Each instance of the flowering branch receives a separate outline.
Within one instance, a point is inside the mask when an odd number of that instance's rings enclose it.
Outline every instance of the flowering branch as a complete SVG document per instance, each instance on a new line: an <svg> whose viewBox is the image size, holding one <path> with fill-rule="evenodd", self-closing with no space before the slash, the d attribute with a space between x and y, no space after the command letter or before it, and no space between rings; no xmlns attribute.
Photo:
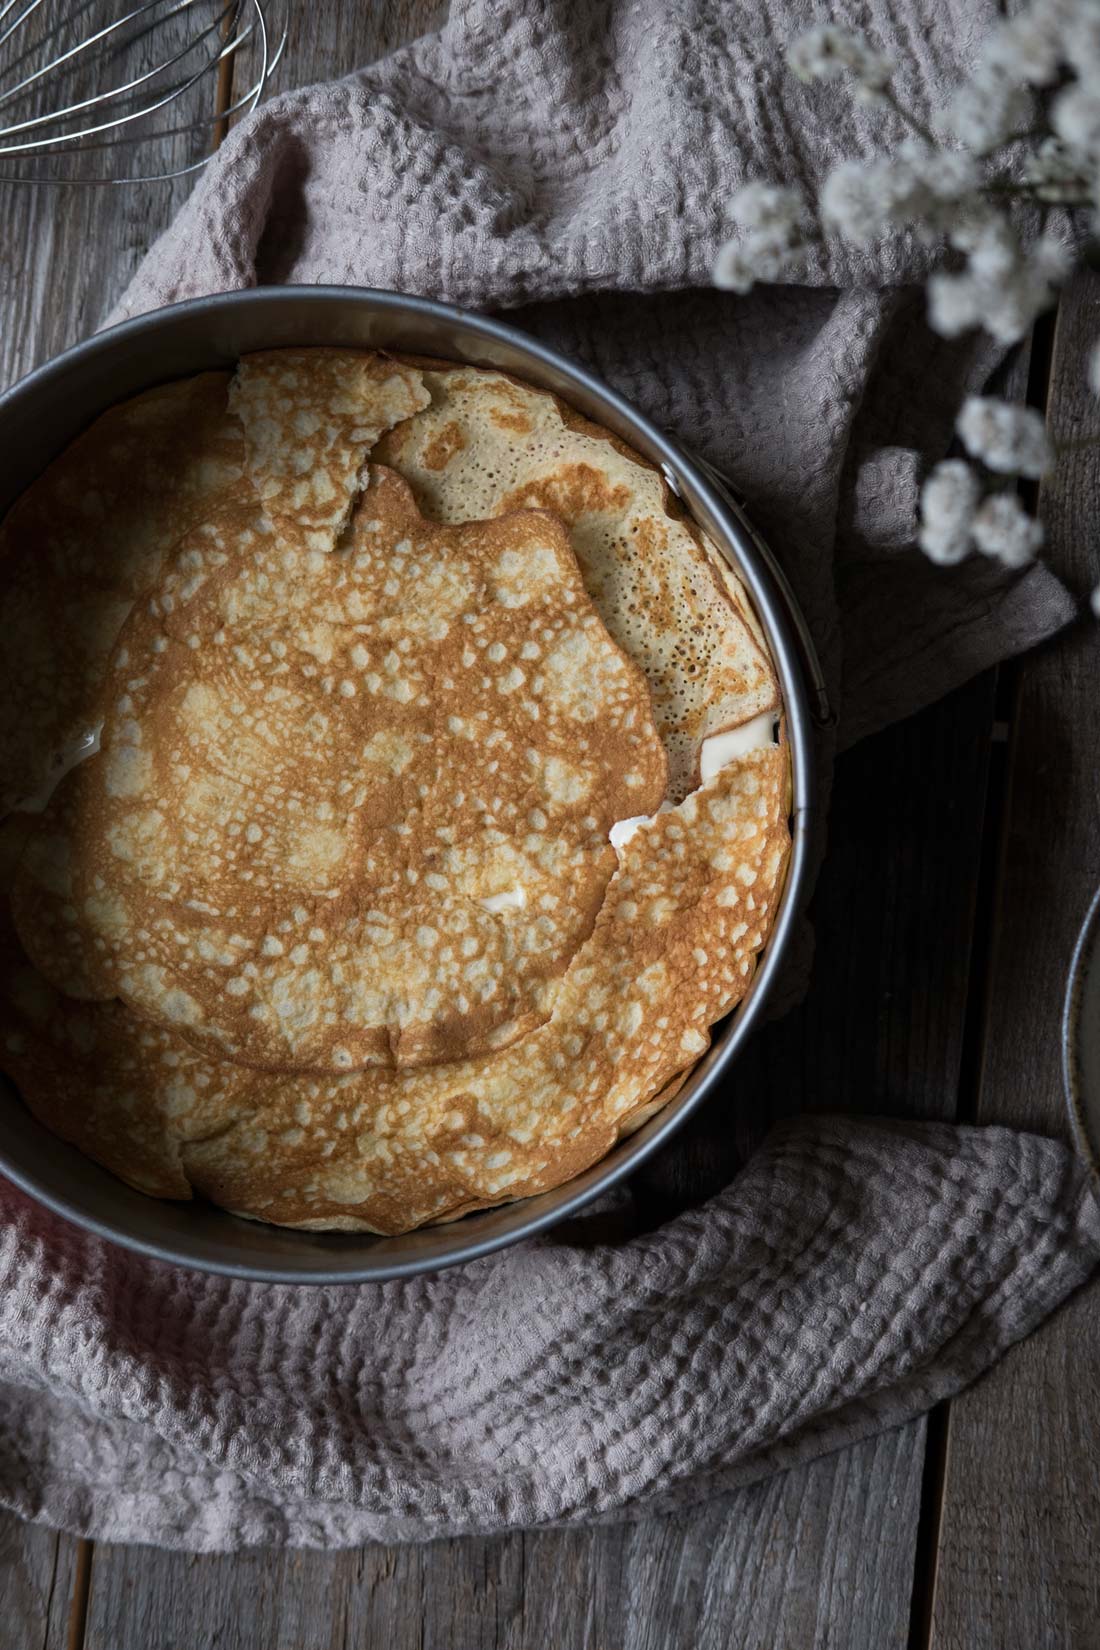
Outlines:
<svg viewBox="0 0 1100 1650"><path fill-rule="evenodd" d="M1100 209L1100 0L1033 0L1027 9L992 32L971 77L927 123L906 106L892 83L896 65L859 36L828 24L795 39L788 52L788 67L803 82L843 79L857 101L887 109L907 131L891 156L841 163L828 174L814 204L792 188L754 181L736 191L729 213L739 232L719 252L714 271L715 284L740 292L804 267L811 253L835 238L863 248L901 229L953 254L958 266L935 270L925 285L931 328L949 339L978 326L1007 346L1024 338L1079 261L1070 241L1045 226L1050 208ZM953 564L974 550L1017 568L1032 559L1042 543L1042 530L1005 486L1005 477L1037 478L1048 472L1058 455L1085 443L1054 443L1037 413L989 398L970 397L959 414L956 432L972 461L953 459L934 467L923 489L919 543L933 561ZM1042 229L1028 240L1008 214L1020 202L1042 208ZM1089 359L1090 384L1100 397L1100 344Z"/></svg>

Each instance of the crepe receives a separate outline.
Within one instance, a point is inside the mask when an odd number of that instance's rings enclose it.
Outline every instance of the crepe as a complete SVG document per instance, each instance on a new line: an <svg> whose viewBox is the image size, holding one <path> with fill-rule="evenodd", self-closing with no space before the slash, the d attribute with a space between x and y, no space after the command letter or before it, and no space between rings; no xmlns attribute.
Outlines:
<svg viewBox="0 0 1100 1650"><path fill-rule="evenodd" d="M560 975L594 924L616 861L608 833L620 817L656 810L665 795L666 763L643 679L612 643L586 594L561 523L533 510L454 528L425 522L401 478L378 467L343 551L332 557L306 548L248 512L200 529L179 548L174 571L124 626L109 679L101 752L62 781L17 890L16 915L28 950L54 983L77 994L118 995L156 1023L181 1029L201 1047L268 1069L332 1071L455 1060L510 1043L548 1018ZM48 882L42 864L66 899L59 923L28 909L27 881Z"/></svg>
<svg viewBox="0 0 1100 1650"><path fill-rule="evenodd" d="M447 523L481 519L522 507L544 507L564 521L587 588L613 639L646 675L670 766L670 798L680 801L699 781L699 752L704 739L779 706L777 681L739 585L743 606L715 573L698 530L677 507L660 472L604 429L585 420L551 394L498 373L469 368L420 365L432 405L392 430L376 447L374 459L395 467L411 484L424 513Z"/></svg>
<svg viewBox="0 0 1100 1650"><path fill-rule="evenodd" d="M26 958L56 990L71 998L98 1000L114 995L97 974L94 937L79 918L74 895L72 842L76 823L74 810L79 800L79 787L74 777L58 786L44 812L10 815L4 827L19 827L20 851L11 863L11 877L4 882L10 890L10 915Z"/></svg>
<svg viewBox="0 0 1100 1650"><path fill-rule="evenodd" d="M0 619L5 639L0 661L0 813L35 801L96 721L96 699L109 653L133 601L155 584L171 546L224 499L242 479L245 453L240 427L226 412L229 373L211 372L157 388L109 410L71 444L18 500L0 526Z"/></svg>
<svg viewBox="0 0 1100 1650"><path fill-rule="evenodd" d="M360 490L366 458L382 433L429 404L419 371L374 352L319 349L287 349L253 353L242 358L231 385L230 409L242 426L246 448L246 469L264 514L280 535L322 552L333 550Z"/></svg>
<svg viewBox="0 0 1100 1650"><path fill-rule="evenodd" d="M134 601L154 587L169 551L188 531L240 493L246 470L273 519L285 520L289 505L313 543L330 549L351 508L364 460L380 434L428 400L417 371L370 352L308 351L309 370L303 370L303 352L277 350L247 357L234 378L233 417L226 405L232 375L213 371L159 387L110 409L60 455L14 505L0 527L0 619L5 639L0 675L0 812L37 802L95 724L97 691L112 647Z"/></svg>
<svg viewBox="0 0 1100 1650"><path fill-rule="evenodd" d="M3 1063L37 1116L130 1182L165 1196L205 1195L237 1213L302 1228L398 1232L553 1187L595 1162L669 1096L709 1044L709 1027L745 993L774 918L787 858L788 758L786 748L770 747L741 756L678 807L661 813L625 846L596 927L569 967L549 1022L507 1049L474 1061L403 1072L376 1069L341 1077L279 1077L203 1057L178 1035L145 1024L117 1003L80 1004L57 996L15 958L0 1012Z"/></svg>
<svg viewBox="0 0 1100 1650"><path fill-rule="evenodd" d="M188 1153L193 1182L225 1207L301 1228L396 1232L548 1189L581 1172L633 1129L639 1110L708 1049L710 1025L744 994L775 914L788 850L786 826L787 751L773 746L737 761L676 809L661 814L628 845L595 930L570 967L549 1022L505 1051L477 1062L407 1073L366 1072L330 1087L300 1079L232 1128Z"/></svg>
<svg viewBox="0 0 1100 1650"><path fill-rule="evenodd" d="M103 748L65 777L36 826L11 819L0 837L0 875L26 833L11 899L28 958L9 931L0 952L11 989L0 1017L0 1063L44 1122L133 1184L163 1196L203 1195L239 1214L302 1228L399 1232L551 1188L583 1170L670 1100L709 1044L710 1028L745 995L780 902L789 848L789 760L765 638L739 579L678 509L652 465L545 393L494 373L336 351L292 351L246 359L232 388L237 464L171 549L154 549L139 603L81 691L104 719ZM399 420L369 453L374 429ZM458 983L471 964L481 989Z"/></svg>

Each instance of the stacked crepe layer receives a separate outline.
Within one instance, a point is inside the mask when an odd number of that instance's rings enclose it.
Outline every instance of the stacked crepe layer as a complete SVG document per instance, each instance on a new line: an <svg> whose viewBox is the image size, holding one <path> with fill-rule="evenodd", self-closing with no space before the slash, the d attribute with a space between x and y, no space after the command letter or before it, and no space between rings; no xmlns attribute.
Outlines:
<svg viewBox="0 0 1100 1650"><path fill-rule="evenodd" d="M703 742L778 709L776 681L747 598L641 458L546 394L496 374L343 351L278 351L147 395L107 413L19 502L0 533L5 605L20 616L0 748L8 805L38 797L98 726L101 748L62 776L42 814L8 817L12 923L5 926L0 1061L36 1116L132 1184L159 1196L203 1195L239 1213L298 1227L396 1232L553 1187L587 1167L667 1100L708 1045L710 1027L743 997L775 913L789 846L787 749L767 739L699 781ZM71 635L56 696L48 693L51 603Z"/></svg>

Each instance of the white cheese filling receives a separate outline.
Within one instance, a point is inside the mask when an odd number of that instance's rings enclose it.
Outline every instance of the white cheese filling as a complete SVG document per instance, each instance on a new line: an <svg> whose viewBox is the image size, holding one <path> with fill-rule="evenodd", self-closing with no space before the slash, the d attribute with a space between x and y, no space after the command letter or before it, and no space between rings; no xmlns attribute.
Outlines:
<svg viewBox="0 0 1100 1650"><path fill-rule="evenodd" d="M775 711L766 711L737 727L704 739L700 754L700 777L703 784L739 756L752 750L766 748L775 742L777 719ZM609 833L610 843L617 853L643 826L650 824L657 815L632 817L614 822ZM671 805L665 802L657 812L670 811Z"/></svg>
<svg viewBox="0 0 1100 1650"><path fill-rule="evenodd" d="M735 758L755 749L766 748L775 742L776 714L772 711L766 711L737 727L704 739L700 755L700 774L702 782L706 782Z"/></svg>
<svg viewBox="0 0 1100 1650"><path fill-rule="evenodd" d="M617 851L628 842L638 829L649 821L650 816L633 816L613 823L609 832L609 839L613 848Z"/></svg>
<svg viewBox="0 0 1100 1650"><path fill-rule="evenodd" d="M493 914L498 914L509 910L522 909L526 903L526 891L521 885L483 898L479 902L484 909Z"/></svg>

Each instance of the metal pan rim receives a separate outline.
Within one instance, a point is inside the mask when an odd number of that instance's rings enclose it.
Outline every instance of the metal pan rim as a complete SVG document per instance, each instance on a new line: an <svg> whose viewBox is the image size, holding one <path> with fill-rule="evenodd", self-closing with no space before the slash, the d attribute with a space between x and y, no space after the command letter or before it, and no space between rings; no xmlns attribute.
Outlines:
<svg viewBox="0 0 1100 1650"><path fill-rule="evenodd" d="M422 1274L474 1259L544 1232L577 1213L655 1154L716 1087L762 1015L808 892L817 801L814 767L815 715L807 690L805 624L770 569L768 554L741 511L683 449L593 374L508 324L434 301L363 287L272 287L194 299L153 311L98 334L39 367L0 397L0 447L11 458L0 486L1 512L82 426L114 401L176 376L232 361L247 348L335 343L388 345L510 371L556 393L624 438L658 466L746 583L767 635L781 687L792 766L792 851L779 912L749 992L736 1012L716 1027L711 1049L671 1103L591 1169L552 1192L397 1238L292 1232L189 1204L166 1205L132 1190L38 1125L22 1107L0 1108L0 1172L49 1209L98 1236L158 1261L243 1280L307 1285L373 1282ZM165 1208L185 1212L167 1236Z"/></svg>

